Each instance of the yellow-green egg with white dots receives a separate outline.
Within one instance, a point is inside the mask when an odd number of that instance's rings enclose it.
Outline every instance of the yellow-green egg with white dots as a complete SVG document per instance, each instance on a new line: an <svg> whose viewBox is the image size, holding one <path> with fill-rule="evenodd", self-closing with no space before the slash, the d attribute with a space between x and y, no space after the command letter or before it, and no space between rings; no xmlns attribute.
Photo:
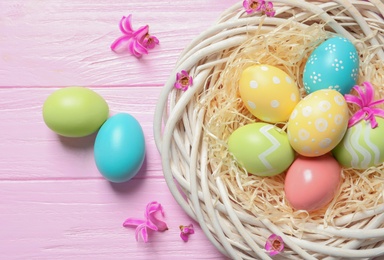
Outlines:
<svg viewBox="0 0 384 260"><path fill-rule="evenodd" d="M312 157L324 155L333 149L342 139L347 129L348 121L348 109L347 104L342 94L335 90L323 89L314 92L307 96L296 105L289 119L287 127L288 139L293 149L300 154L304 156Z"/></svg>
<svg viewBox="0 0 384 260"><path fill-rule="evenodd" d="M263 121L273 123L287 121L294 108L300 100L299 90L294 80L284 71L274 66L268 65L254 65L247 67L242 73L239 82L239 90L241 98L247 108L254 116Z"/></svg>

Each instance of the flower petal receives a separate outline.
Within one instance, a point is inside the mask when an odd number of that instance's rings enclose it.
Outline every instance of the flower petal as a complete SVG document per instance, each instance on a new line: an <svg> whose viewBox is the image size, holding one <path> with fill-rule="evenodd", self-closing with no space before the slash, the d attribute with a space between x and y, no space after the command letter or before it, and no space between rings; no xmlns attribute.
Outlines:
<svg viewBox="0 0 384 260"><path fill-rule="evenodd" d="M144 37L148 34L149 30L149 26L147 25L140 27L138 30L133 33L133 37L134 37L140 42L142 42Z"/></svg>
<svg viewBox="0 0 384 260"><path fill-rule="evenodd" d="M188 242L189 236L186 234L182 232L180 233L180 237L181 237L183 241Z"/></svg>
<svg viewBox="0 0 384 260"><path fill-rule="evenodd" d="M123 224L124 227L134 226L138 226L144 223L145 223L145 221L140 219L133 218L129 218L125 220Z"/></svg>
<svg viewBox="0 0 384 260"><path fill-rule="evenodd" d="M178 82L183 76L184 75L180 72L179 71L176 75L176 82Z"/></svg>
<svg viewBox="0 0 384 260"><path fill-rule="evenodd" d="M243 2L243 6L246 10L249 9L249 1L248 0L244 0Z"/></svg>
<svg viewBox="0 0 384 260"><path fill-rule="evenodd" d="M136 39L130 39L133 41L130 41L128 48L131 53L138 58L140 58L144 53L147 54L148 52L145 48L141 46Z"/></svg>
<svg viewBox="0 0 384 260"><path fill-rule="evenodd" d="M131 15L130 15L127 17L123 16L119 23L119 28L122 33L127 34L132 34L133 31L130 24ZM129 23L129 27L126 26L127 21Z"/></svg>
<svg viewBox="0 0 384 260"><path fill-rule="evenodd" d="M193 84L193 80L192 76L189 76L189 85L192 86Z"/></svg>
<svg viewBox="0 0 384 260"><path fill-rule="evenodd" d="M136 51L141 54L148 54L148 50L139 42L137 40L135 41L134 42L134 47L135 51Z"/></svg>
<svg viewBox="0 0 384 260"><path fill-rule="evenodd" d="M182 77L189 77L189 73L185 70L183 70L179 73L181 73Z"/></svg>
<svg viewBox="0 0 384 260"><path fill-rule="evenodd" d="M146 226L144 222L143 224L142 224L138 226L137 227L135 231L135 236L137 242L138 240L139 234L143 232L142 229L146 229Z"/></svg>
<svg viewBox="0 0 384 260"><path fill-rule="evenodd" d="M194 234L195 232L193 228L189 228L188 231L189 234Z"/></svg>
<svg viewBox="0 0 384 260"><path fill-rule="evenodd" d="M141 58L141 54L136 52L134 45L135 40L134 39L130 39L128 46L128 49L130 53L134 55L134 56L139 58L140 56Z"/></svg>
<svg viewBox="0 0 384 260"><path fill-rule="evenodd" d="M123 27L126 33L133 33L134 31L132 25L131 18L132 20L132 15L130 14L129 13L128 17L125 18L124 22Z"/></svg>
<svg viewBox="0 0 384 260"><path fill-rule="evenodd" d="M144 36L143 42L143 46L144 46L149 49L153 49L156 45L157 44L159 44L159 40L154 36L146 36L145 38Z"/></svg>
<svg viewBox="0 0 384 260"><path fill-rule="evenodd" d="M362 110L357 111L349 120L348 123L348 127L350 127L356 124L363 119L364 119L365 115L365 112Z"/></svg>
<svg viewBox="0 0 384 260"><path fill-rule="evenodd" d="M155 201L148 203L146 207L146 210L145 215L147 219L151 213L155 212L160 210L164 216L164 212L163 212L161 204Z"/></svg>
<svg viewBox="0 0 384 260"><path fill-rule="evenodd" d="M122 36L118 38L112 43L110 47L112 51L117 52L117 50L120 46L126 42L128 42L130 40L131 36L127 35L123 35L125 36Z"/></svg>
<svg viewBox="0 0 384 260"><path fill-rule="evenodd" d="M183 89L183 87L181 83L177 81L176 83L175 81L174 87L177 89L181 89L179 90Z"/></svg>
<svg viewBox="0 0 384 260"><path fill-rule="evenodd" d="M365 106L364 105L362 99L356 96L349 94L345 94L344 97L346 101L346 102L351 103L353 103L357 105L361 108Z"/></svg>
<svg viewBox="0 0 384 260"><path fill-rule="evenodd" d="M153 214L150 214L149 219L150 222L154 224L157 228L158 231L163 231L168 230L167 224L163 221L155 217L155 216L154 212Z"/></svg>
<svg viewBox="0 0 384 260"><path fill-rule="evenodd" d="M144 229L141 229L141 235L143 239L143 240L146 244L148 241L148 233L146 228L142 228Z"/></svg>
<svg viewBox="0 0 384 260"><path fill-rule="evenodd" d="M149 203L146 208L145 216L147 219L149 223L147 223L153 225L157 228L155 230L159 231L163 231L168 230L167 224L163 221L157 218L156 215L157 212L160 212L162 216L164 216L164 212L161 204L155 201Z"/></svg>
<svg viewBox="0 0 384 260"><path fill-rule="evenodd" d="M151 229L155 231L159 231L157 226L150 221L149 219L146 223L146 226Z"/></svg>
<svg viewBox="0 0 384 260"><path fill-rule="evenodd" d="M374 97L374 89L370 82L364 82L363 84L365 92L364 90L364 93L363 98L366 104L366 105L370 106L368 105L373 101Z"/></svg>

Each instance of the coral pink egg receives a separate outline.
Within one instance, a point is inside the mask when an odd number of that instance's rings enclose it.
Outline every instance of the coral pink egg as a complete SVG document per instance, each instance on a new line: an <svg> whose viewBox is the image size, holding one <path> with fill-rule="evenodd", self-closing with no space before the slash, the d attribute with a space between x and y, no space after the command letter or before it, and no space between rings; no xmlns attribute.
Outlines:
<svg viewBox="0 0 384 260"><path fill-rule="evenodd" d="M293 163L287 172L285 183L285 191L286 197L292 207L298 210L302 210L313 211L321 208L330 202L335 195L340 183L341 167L333 157L328 155L317 157L298 157Z"/></svg>

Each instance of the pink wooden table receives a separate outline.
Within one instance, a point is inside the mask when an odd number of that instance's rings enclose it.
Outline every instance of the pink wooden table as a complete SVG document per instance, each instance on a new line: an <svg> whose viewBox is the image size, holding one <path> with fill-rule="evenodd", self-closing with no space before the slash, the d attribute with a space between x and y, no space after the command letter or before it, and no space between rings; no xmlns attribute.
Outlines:
<svg viewBox="0 0 384 260"><path fill-rule="evenodd" d="M194 223L181 209L170 194L162 174L160 159L153 138L153 115L158 96L182 49L195 37L217 19L222 11L234 4L237 0L183 0L175 1L155 0L151 1L133 0L1 0L0 5L0 230L0 259L223 259L223 257L206 238L198 226L187 244L180 239L178 225ZM133 180L123 184L111 184L100 175L96 168L93 157L93 146L95 135L79 140L60 137L47 128L42 119L42 105L47 96L57 89L72 85L86 86L101 94L109 104L111 113L126 112L136 117L142 125L146 140L146 160L140 172ZM134 26L149 24L151 33L159 38L161 44L140 60L127 53L115 54L108 48L114 39L121 35L117 25L121 17L132 13ZM163 205L166 215L165 219L170 229L163 233L150 233L149 243L136 242L133 229L122 228L122 222L129 217L142 217L146 203L156 200Z"/></svg>

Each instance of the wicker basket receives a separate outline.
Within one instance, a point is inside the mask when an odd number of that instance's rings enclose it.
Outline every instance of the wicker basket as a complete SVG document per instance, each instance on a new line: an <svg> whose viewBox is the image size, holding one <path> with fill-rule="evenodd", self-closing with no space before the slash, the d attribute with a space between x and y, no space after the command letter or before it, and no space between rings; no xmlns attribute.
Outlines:
<svg viewBox="0 0 384 260"><path fill-rule="evenodd" d="M371 59L384 62L384 35L384 5L382 0L363 1L359 0L312 1L296 0L273 0L277 12L275 16L270 18L246 14L241 2L224 12L218 22L206 30L185 49L163 89L156 108L154 126L155 139L161 156L165 178L170 190L177 201L187 214L198 222L208 238L222 253L233 259L271 259L264 249L265 241L272 232L283 237L286 249L274 259L334 259L367 258L384 257L384 204L364 211L344 216L342 222L350 224L342 227L323 226L313 227L313 234L298 237L282 231L280 226L267 219L257 218L239 206L228 193L228 189L219 175L212 174L213 169L207 167L207 144L204 139L203 121L205 114L205 109L196 104L196 95L203 95L203 90L209 87L217 77L210 77L217 67L225 66L227 59L222 58L222 53L241 44L247 39L249 31L255 30L263 18L263 25L270 28L277 27L288 19L301 24L304 28L315 22L326 24L327 30L338 33L356 43L356 40L363 39L368 46L379 46ZM193 86L184 92L174 88L176 73L182 70L188 70L195 80ZM308 17L316 17L316 22Z"/></svg>

